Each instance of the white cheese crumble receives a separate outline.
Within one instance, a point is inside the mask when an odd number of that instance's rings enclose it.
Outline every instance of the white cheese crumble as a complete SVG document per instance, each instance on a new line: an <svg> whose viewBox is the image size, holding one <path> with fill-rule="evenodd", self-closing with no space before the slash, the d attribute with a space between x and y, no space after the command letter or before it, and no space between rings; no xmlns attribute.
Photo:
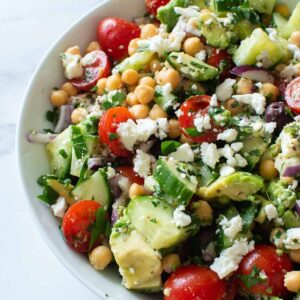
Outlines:
<svg viewBox="0 0 300 300"><path fill-rule="evenodd" d="M211 129L211 124L210 122L211 120L208 114L203 115L205 116L197 116L194 120L194 124L196 128L200 133L207 129Z"/></svg>
<svg viewBox="0 0 300 300"><path fill-rule="evenodd" d="M139 149L136 151L136 155L133 160L134 166L134 171L139 175L142 177L146 178L150 173L151 171L151 165L155 159L152 155L150 155Z"/></svg>
<svg viewBox="0 0 300 300"><path fill-rule="evenodd" d="M278 216L278 213L276 208L273 204L270 204L266 205L264 209L266 213L266 215L269 221L273 220L274 219Z"/></svg>
<svg viewBox="0 0 300 300"><path fill-rule="evenodd" d="M238 134L237 130L233 129L227 129L221 133L218 134L217 139L218 140L223 140L229 143L234 141L235 140L236 140Z"/></svg>
<svg viewBox="0 0 300 300"><path fill-rule="evenodd" d="M215 168L217 162L219 162L220 156L216 145L212 143L211 142L210 144L205 142L201 144L201 149L200 147L202 159L204 163L212 168Z"/></svg>
<svg viewBox="0 0 300 300"><path fill-rule="evenodd" d="M174 211L173 214L173 220L176 226L179 227L183 227L188 226L191 222L191 217L188 215L184 213L185 208L183 205L179 205Z"/></svg>
<svg viewBox="0 0 300 300"><path fill-rule="evenodd" d="M231 97L241 103L246 104L251 106L256 113L260 115L264 113L266 104L266 100L265 98L262 94L258 93L252 93L254 94L235 95Z"/></svg>
<svg viewBox="0 0 300 300"><path fill-rule="evenodd" d="M273 63L270 59L269 53L265 50L264 50L256 57L257 63L256 65L259 67L267 68L271 67Z"/></svg>
<svg viewBox="0 0 300 300"><path fill-rule="evenodd" d="M277 37L277 30L273 28L266 28L266 32L268 33L270 40L277 43L278 42Z"/></svg>
<svg viewBox="0 0 300 300"><path fill-rule="evenodd" d="M131 184L130 180L127 177L121 176L119 180L118 179L118 184L123 193L128 194L129 192L129 191Z"/></svg>
<svg viewBox="0 0 300 300"><path fill-rule="evenodd" d="M201 61L205 61L206 57L206 53L205 50L200 50L197 54L196 52L195 58L196 58Z"/></svg>
<svg viewBox="0 0 300 300"><path fill-rule="evenodd" d="M280 77L284 78L286 82L288 82L292 80L293 78L293 76L297 75L299 72L295 65L290 64L285 67L284 68L280 73Z"/></svg>
<svg viewBox="0 0 300 300"><path fill-rule="evenodd" d="M66 78L71 79L69 80L80 77L83 75L83 70L81 62L81 58L80 55L74 55L66 52L62 55L62 59L64 70L64 71Z"/></svg>
<svg viewBox="0 0 300 300"><path fill-rule="evenodd" d="M230 146L234 151L235 152L239 152L243 147L243 143L241 142L234 142L236 143L232 143Z"/></svg>
<svg viewBox="0 0 300 300"><path fill-rule="evenodd" d="M63 218L65 214L67 207L66 201L64 197L59 197L54 205L51 206L51 208L53 212L54 215L59 218Z"/></svg>
<svg viewBox="0 0 300 300"><path fill-rule="evenodd" d="M149 176L145 178L144 182L144 186L147 190L151 192L155 192L157 187L159 187L159 185L156 180L155 180L153 176Z"/></svg>
<svg viewBox="0 0 300 300"><path fill-rule="evenodd" d="M175 7L174 10L176 13L187 18L198 17L200 16L199 7L197 6L190 6L186 8L180 7Z"/></svg>
<svg viewBox="0 0 300 300"><path fill-rule="evenodd" d="M235 85L236 81L237 80L233 79L227 78L223 83L218 86L217 85L216 91L216 95L219 101L223 102L227 100L232 97L233 91L233 86Z"/></svg>
<svg viewBox="0 0 300 300"><path fill-rule="evenodd" d="M170 158L170 157L178 161L185 162L193 162L194 160L194 153L191 147L188 143L186 143L182 145L174 152L170 153L168 157Z"/></svg>
<svg viewBox="0 0 300 300"><path fill-rule="evenodd" d="M239 265L242 260L244 256L254 249L254 241L251 241L248 243L247 239L239 239L241 240L236 240L233 245L233 246L222 251L219 257L216 258L210 268L214 271L219 275L220 279L222 279L229 275L238 269Z"/></svg>
<svg viewBox="0 0 300 300"><path fill-rule="evenodd" d="M96 61L98 58L98 51L93 51L89 53L84 56L81 61L83 66L86 66L91 65L96 62Z"/></svg>
<svg viewBox="0 0 300 300"><path fill-rule="evenodd" d="M276 122L268 122L270 123L265 123L264 126L265 131L268 133L272 134L276 128L277 124Z"/></svg>
<svg viewBox="0 0 300 300"><path fill-rule="evenodd" d="M237 234L242 230L243 224L242 218L238 215L229 220L224 216L221 221L220 224L222 227L224 234L232 241L233 241Z"/></svg>
<svg viewBox="0 0 300 300"><path fill-rule="evenodd" d="M210 106L215 107L219 106L218 105L218 100L216 94L213 94L210 101Z"/></svg>
<svg viewBox="0 0 300 300"><path fill-rule="evenodd" d="M171 288L166 288L163 290L163 294L168 297L171 295Z"/></svg>
<svg viewBox="0 0 300 300"><path fill-rule="evenodd" d="M106 171L107 175L108 180L109 179L116 175L115 169L109 166L107 169L107 173Z"/></svg>
<svg viewBox="0 0 300 300"><path fill-rule="evenodd" d="M287 249L295 250L300 249L300 228L292 228L287 230L287 235L285 239L283 241L284 244Z"/></svg>
<svg viewBox="0 0 300 300"><path fill-rule="evenodd" d="M158 138L162 140L163 139L167 137L167 133L169 129L168 127L168 123L167 118L160 118L156 120L157 124L157 133L155 134Z"/></svg>
<svg viewBox="0 0 300 300"><path fill-rule="evenodd" d="M288 44L287 48L293 53L293 56L294 60L298 60L299 62L300 58L300 51L299 47L293 44Z"/></svg>
<svg viewBox="0 0 300 300"><path fill-rule="evenodd" d="M234 173L235 171L236 170L232 167L227 165L223 165L220 169L220 175L221 177L225 177L230 175Z"/></svg>

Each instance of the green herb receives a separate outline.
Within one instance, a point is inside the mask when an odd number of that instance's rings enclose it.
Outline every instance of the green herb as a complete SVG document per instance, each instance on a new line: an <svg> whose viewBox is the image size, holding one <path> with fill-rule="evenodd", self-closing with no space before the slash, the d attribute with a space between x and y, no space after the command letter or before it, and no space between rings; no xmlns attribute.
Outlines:
<svg viewBox="0 0 300 300"><path fill-rule="evenodd" d="M44 202L49 205L53 205L56 201L59 196L59 194L48 185L47 180L50 179L56 179L58 178L54 176L45 175L41 176L40 176L37 181L38 184L43 187L43 193L37 197Z"/></svg>
<svg viewBox="0 0 300 300"><path fill-rule="evenodd" d="M59 58L63 60L64 59L66 59L66 54L64 53L60 53L59 56Z"/></svg>
<svg viewBox="0 0 300 300"><path fill-rule="evenodd" d="M119 135L116 133L109 133L109 140L112 141L119 138Z"/></svg>
<svg viewBox="0 0 300 300"><path fill-rule="evenodd" d="M266 282L266 278L262 278L260 271L261 272L254 264L254 266L250 274L248 275L240 275L238 276L243 282L248 289L249 287L249 289L258 284L261 284Z"/></svg>
<svg viewBox="0 0 300 300"><path fill-rule="evenodd" d="M163 155L167 155L177 150L177 148L181 146L181 143L177 141L173 141L167 140L169 141L163 141L161 144L161 154Z"/></svg>
<svg viewBox="0 0 300 300"><path fill-rule="evenodd" d="M188 135L191 137L197 137L202 135L202 133L201 133L195 128L185 128L185 131L187 134Z"/></svg>
<svg viewBox="0 0 300 300"><path fill-rule="evenodd" d="M87 146L83 134L82 136L80 128L76 127L77 126L72 126L72 139L71 139L75 153L75 154L78 159L82 159L88 152Z"/></svg>
<svg viewBox="0 0 300 300"><path fill-rule="evenodd" d="M69 158L68 157L68 155L64 149L60 149L59 151L59 155L60 155L65 159Z"/></svg>
<svg viewBox="0 0 300 300"><path fill-rule="evenodd" d="M55 133L54 130L50 129L43 129L45 133L49 133L54 134Z"/></svg>
<svg viewBox="0 0 300 300"><path fill-rule="evenodd" d="M97 85L93 86L90 90L92 92L97 92L98 88L98 86Z"/></svg>
<svg viewBox="0 0 300 300"><path fill-rule="evenodd" d="M58 119L58 112L57 108L54 108L52 111L50 110L46 112L46 118L47 120L55 125L57 123Z"/></svg>
<svg viewBox="0 0 300 300"><path fill-rule="evenodd" d="M253 223L257 213L257 206L252 203L247 203L243 209L242 208L241 216L243 223L243 227L242 231L247 234L251 227Z"/></svg>
<svg viewBox="0 0 300 300"><path fill-rule="evenodd" d="M248 20L249 21L253 24L257 24L262 25L259 14L255 12L252 8L246 7L247 6L246 4L243 8L242 6L237 7L233 7L232 6L231 11L233 14L233 22L236 24L244 20Z"/></svg>
<svg viewBox="0 0 300 300"><path fill-rule="evenodd" d="M258 149L254 150L253 150L248 153L250 157L251 156L260 156L261 154L260 150L256 150Z"/></svg>
<svg viewBox="0 0 300 300"><path fill-rule="evenodd" d="M157 224L155 223L157 223L157 219L156 218L152 218L151 220L150 218L150 222Z"/></svg>
<svg viewBox="0 0 300 300"><path fill-rule="evenodd" d="M105 110L107 110L113 107L116 107L121 106L126 98L126 97L125 93L121 92L115 92L110 98L110 95L105 95L104 100L102 103L102 108Z"/></svg>
<svg viewBox="0 0 300 300"><path fill-rule="evenodd" d="M291 110L287 107L284 108L284 109L287 115L288 114L290 117L294 118L294 116Z"/></svg>
<svg viewBox="0 0 300 300"><path fill-rule="evenodd" d="M79 179L77 183L77 187L79 185L88 178L88 174L89 175L87 171L88 171L88 159L86 159L83 164L81 168L80 173Z"/></svg>

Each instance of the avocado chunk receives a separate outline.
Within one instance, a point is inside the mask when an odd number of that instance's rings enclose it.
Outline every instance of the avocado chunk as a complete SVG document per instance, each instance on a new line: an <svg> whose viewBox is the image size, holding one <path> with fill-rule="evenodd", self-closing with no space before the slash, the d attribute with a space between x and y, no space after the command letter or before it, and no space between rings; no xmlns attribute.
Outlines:
<svg viewBox="0 0 300 300"><path fill-rule="evenodd" d="M291 228L295 228L300 227L300 218L298 214L297 213L290 210L288 210L281 217L284 223L284 227L288 229Z"/></svg>
<svg viewBox="0 0 300 300"><path fill-rule="evenodd" d="M157 290L161 289L161 274L162 272L160 256L158 252L154 250L136 230L132 230L128 232L122 233L119 226L118 228L118 223L123 220L119 220L114 227L110 239L111 250L119 267L119 271L123 278L123 284L127 289L140 290Z"/></svg>
<svg viewBox="0 0 300 300"><path fill-rule="evenodd" d="M235 201L240 201L247 200L248 196L252 195L256 193L260 190L264 188L264 182L262 177L245 172L237 172L233 174L225 177L221 177L207 187L200 188L198 191L198 194L205 199L211 199L219 197L226 196Z"/></svg>

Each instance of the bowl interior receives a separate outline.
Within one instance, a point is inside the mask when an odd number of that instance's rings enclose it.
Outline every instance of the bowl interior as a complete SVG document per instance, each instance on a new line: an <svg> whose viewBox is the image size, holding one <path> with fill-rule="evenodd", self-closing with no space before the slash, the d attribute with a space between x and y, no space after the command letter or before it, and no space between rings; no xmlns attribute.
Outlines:
<svg viewBox="0 0 300 300"><path fill-rule="evenodd" d="M42 131L50 125L45 119L45 112L51 108L49 102L49 94L53 87L61 85L64 81L62 69L58 56L62 52L69 46L76 45L85 48L88 43L96 38L96 29L98 21L103 18L109 16L117 16L129 19L142 16L145 14L144 1L140 0L110 0L102 3L86 15L67 31L54 45L46 55L37 69L33 76L25 97L18 124L17 144L18 148L18 160L21 178L27 198L30 211L35 222L38 228L51 249L62 262L76 277L97 294L104 298L107 293L110 298L115 300L154 299L153 295L143 295L129 292L121 286L121 279L116 269L112 267L105 271L100 273L94 270L87 262L86 258L73 252L65 243L61 236L56 220L49 211L49 208L37 200L36 197L41 191L36 181L39 176L48 172L48 164L44 146L34 145L27 142L26 135L30 130ZM296 0L286 1L292 9L299 1Z"/></svg>

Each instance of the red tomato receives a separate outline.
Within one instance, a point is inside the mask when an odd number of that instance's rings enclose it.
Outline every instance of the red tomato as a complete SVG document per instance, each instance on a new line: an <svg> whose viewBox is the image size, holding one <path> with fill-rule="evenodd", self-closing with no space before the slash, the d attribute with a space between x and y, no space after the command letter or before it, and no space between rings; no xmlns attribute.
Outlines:
<svg viewBox="0 0 300 300"><path fill-rule="evenodd" d="M189 98L181 105L180 109L182 113L181 114L178 119L181 130L184 134L195 142L201 143L206 142L213 142L217 140L217 135L224 130L223 129L214 125L211 120L211 129L205 130L201 135L195 136L191 136L191 134L188 134L187 129L196 129L194 125L194 121L197 115L205 116L208 112L211 97L206 95L201 95L199 96L194 96Z"/></svg>
<svg viewBox="0 0 300 300"><path fill-rule="evenodd" d="M114 154L118 156L125 157L131 155L131 152L124 148L121 142L116 133L118 127L118 123L127 122L127 120L132 118L130 113L128 109L124 107L114 107L106 111L101 118L99 123L98 132L100 139L101 143L106 144Z"/></svg>
<svg viewBox="0 0 300 300"><path fill-rule="evenodd" d="M132 39L140 37L140 29L138 25L120 18L110 17L112 18L107 18L100 21L98 27L98 40L102 48L109 56L115 60L119 60L127 56L128 52L128 47L129 43Z"/></svg>
<svg viewBox="0 0 300 300"><path fill-rule="evenodd" d="M164 286L164 289L168 289L169 293L163 298L166 300L190 300L194 299L201 300L221 300L225 292L225 282L219 278L217 274L211 270L209 268L195 265L191 265L179 268L173 273L170 276L167 280Z"/></svg>
<svg viewBox="0 0 300 300"><path fill-rule="evenodd" d="M217 68L222 68L223 71L222 72L220 75L220 79L223 80L230 77L231 75L229 71L232 69L233 65L232 57L228 53L226 50L218 49L213 48L210 56L208 59L207 63ZM223 61L223 66L222 64Z"/></svg>
<svg viewBox="0 0 300 300"><path fill-rule="evenodd" d="M294 113L300 114L300 77L297 77L288 84L285 91L285 100L288 105Z"/></svg>
<svg viewBox="0 0 300 300"><path fill-rule="evenodd" d="M79 253L84 253L88 252L90 240L90 227L95 221L95 216L97 209L101 206L97 202L90 200L84 200L78 202L70 207L66 213L63 219L62 224L62 231L65 239L69 246Z"/></svg>
<svg viewBox="0 0 300 300"><path fill-rule="evenodd" d="M110 64L109 60L107 56L103 51L97 50L97 60L92 64L84 67L84 72L82 77L71 80L72 84L77 88L84 91L90 91L91 88L95 86L97 82L100 78L107 77L110 73Z"/></svg>
<svg viewBox="0 0 300 300"><path fill-rule="evenodd" d="M259 274L255 274L255 267L257 272L264 272L267 278L257 283L254 280L251 285L247 288L244 283L240 278L239 283L246 291L257 294L261 295L274 296L280 296L278 297L286 296L288 292L284 285L284 276L288 271L292 271L293 267L292 263L289 257L285 254L279 256L276 252L276 248L270 245L257 245L255 249L246 256L243 259L238 270L238 275L247 275L251 274L257 276L254 278L258 278Z"/></svg>
<svg viewBox="0 0 300 300"><path fill-rule="evenodd" d="M157 11L160 7L165 5L171 1L169 0L145 0L146 7L149 14L152 15L156 16L157 15Z"/></svg>
<svg viewBox="0 0 300 300"><path fill-rule="evenodd" d="M143 185L144 183L144 179L135 173L132 166L119 166L117 169L117 170L122 176L126 177L133 183L140 184L138 185Z"/></svg>

